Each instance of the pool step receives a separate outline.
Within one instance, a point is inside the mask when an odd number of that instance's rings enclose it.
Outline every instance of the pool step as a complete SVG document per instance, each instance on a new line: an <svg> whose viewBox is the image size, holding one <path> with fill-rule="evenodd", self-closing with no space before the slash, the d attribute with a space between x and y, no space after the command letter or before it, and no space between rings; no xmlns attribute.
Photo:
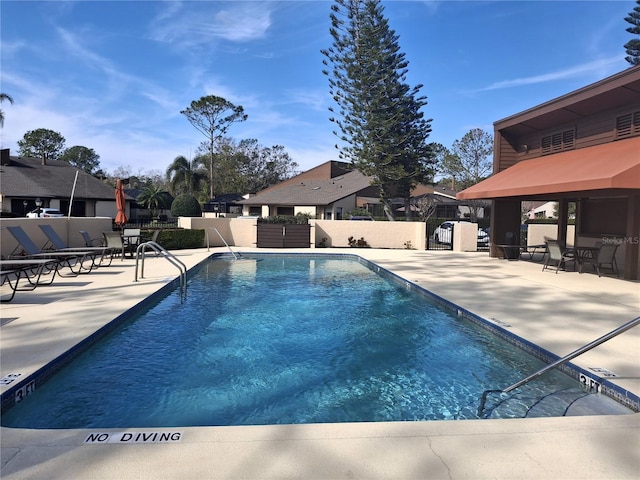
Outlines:
<svg viewBox="0 0 640 480"><path fill-rule="evenodd" d="M601 415L616 415L633 413L633 411L625 407L609 397L601 394L589 393L577 388L570 388L549 393L539 396L532 396L530 392L516 393L501 401L497 400L487 418L532 418L566 416Z"/></svg>

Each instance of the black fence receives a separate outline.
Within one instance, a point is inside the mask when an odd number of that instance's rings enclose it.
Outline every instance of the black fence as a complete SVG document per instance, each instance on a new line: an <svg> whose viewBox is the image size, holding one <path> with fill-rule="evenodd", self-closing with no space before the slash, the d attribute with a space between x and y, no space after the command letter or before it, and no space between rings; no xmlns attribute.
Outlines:
<svg viewBox="0 0 640 480"><path fill-rule="evenodd" d="M429 221L426 225L426 250L452 250L453 246L453 238L451 235L449 239L445 238L440 238L436 231L442 223L440 221L434 222Z"/></svg>
<svg viewBox="0 0 640 480"><path fill-rule="evenodd" d="M457 219L429 219L426 225L426 250L452 250L454 237L456 233L455 225L451 229L444 228L444 224L448 222L469 221ZM489 251L490 245L488 232L488 228L483 228L483 224L488 226L488 219L482 219L478 221L478 228L488 235L480 234L478 235L477 251Z"/></svg>
<svg viewBox="0 0 640 480"><path fill-rule="evenodd" d="M150 229L148 230L157 229L163 229L178 228L178 219L168 219L165 221L153 221L149 218L142 218L140 219L131 219L124 225L118 225L114 222L111 227L115 230L126 228L133 228Z"/></svg>

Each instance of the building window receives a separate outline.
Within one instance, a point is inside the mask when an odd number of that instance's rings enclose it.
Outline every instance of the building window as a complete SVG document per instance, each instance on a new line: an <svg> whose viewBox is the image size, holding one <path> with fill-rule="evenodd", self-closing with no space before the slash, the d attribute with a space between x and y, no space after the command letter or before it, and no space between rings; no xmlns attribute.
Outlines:
<svg viewBox="0 0 640 480"><path fill-rule="evenodd" d="M286 207L280 206L276 208L277 213L275 213L279 216L293 216L294 214L294 207Z"/></svg>
<svg viewBox="0 0 640 480"><path fill-rule="evenodd" d="M542 150L542 155L547 155L573 149L575 148L575 129L555 133L551 135L543 137L541 142Z"/></svg>
<svg viewBox="0 0 640 480"><path fill-rule="evenodd" d="M635 112L620 116L616 118L616 138L622 138L640 134L640 111Z"/></svg>

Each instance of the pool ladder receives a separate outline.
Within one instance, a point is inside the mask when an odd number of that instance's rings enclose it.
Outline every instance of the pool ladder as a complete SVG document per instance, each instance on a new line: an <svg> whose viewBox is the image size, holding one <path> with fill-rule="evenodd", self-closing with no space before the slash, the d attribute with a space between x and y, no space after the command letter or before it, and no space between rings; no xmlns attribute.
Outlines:
<svg viewBox="0 0 640 480"><path fill-rule="evenodd" d="M170 263L180 270L180 290L182 295L186 295L187 281L187 268L185 264L159 244L153 241L147 241L137 246L136 253L136 258L134 282L138 282L138 278L144 278L144 264L147 248L153 250L156 254L156 256L162 256ZM140 277L138 277L139 262L140 264Z"/></svg>
<svg viewBox="0 0 640 480"><path fill-rule="evenodd" d="M539 370L533 374L525 378L502 390L485 390L482 395L480 404L477 412L479 418L484 415L485 404L489 393L507 393L527 383L532 380L557 367L566 363L576 357L592 349L626 331L640 324L640 316L636 318L602 336Z"/></svg>

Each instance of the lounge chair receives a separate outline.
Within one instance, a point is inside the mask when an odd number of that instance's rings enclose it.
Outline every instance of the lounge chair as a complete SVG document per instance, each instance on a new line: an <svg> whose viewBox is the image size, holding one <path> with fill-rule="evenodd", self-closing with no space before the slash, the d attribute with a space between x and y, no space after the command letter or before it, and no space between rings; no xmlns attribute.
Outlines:
<svg viewBox="0 0 640 480"><path fill-rule="evenodd" d="M90 247L104 247L105 245L103 239L99 238L91 238L90 234L86 231L84 230L80 230L79 232L82 236L85 242L85 246Z"/></svg>
<svg viewBox="0 0 640 480"><path fill-rule="evenodd" d="M548 254L542 269L543 271L547 268L549 268L551 263L555 261L556 271L556 275L560 268L566 268L566 263L573 262L575 271L576 259L575 252L562 247L556 240L546 239L547 251Z"/></svg>
<svg viewBox="0 0 640 480"><path fill-rule="evenodd" d="M39 249L33 241L20 226L6 226L7 229L17 241L19 244L9 257L13 259L55 259L58 263L57 269L61 276L60 269L66 267L70 270L71 274L75 276L81 273L89 273L94 267L94 259L95 253L79 251L49 251L45 252ZM90 259L89 268L84 264Z"/></svg>
<svg viewBox="0 0 640 480"><path fill-rule="evenodd" d="M34 289L40 285L47 285L52 283L57 272L58 260L40 259L8 260L3 260L0 260L0 286L5 284L9 286L11 290L10 296L1 299L0 302L4 303L9 302L13 299L17 291L29 291ZM51 277L48 282L41 282L41 276L51 274ZM20 279L27 279L28 285L23 287L19 287Z"/></svg>
<svg viewBox="0 0 640 480"><path fill-rule="evenodd" d="M103 263L107 262L105 266L109 266L112 262L115 251L113 248L107 247L69 247L60 237L50 224L39 225L39 227L47 237L48 241L42 249L44 252L50 245L58 252L82 252L93 253L92 260L94 262L94 266L103 266Z"/></svg>
<svg viewBox="0 0 640 480"><path fill-rule="evenodd" d="M580 269L580 273L582 273L584 263L585 264L590 264L597 272L599 277L601 277L601 268L604 267L610 268L612 272L616 274L616 277L619 277L619 273L615 256L618 244L602 244L593 256L584 256L581 260Z"/></svg>

